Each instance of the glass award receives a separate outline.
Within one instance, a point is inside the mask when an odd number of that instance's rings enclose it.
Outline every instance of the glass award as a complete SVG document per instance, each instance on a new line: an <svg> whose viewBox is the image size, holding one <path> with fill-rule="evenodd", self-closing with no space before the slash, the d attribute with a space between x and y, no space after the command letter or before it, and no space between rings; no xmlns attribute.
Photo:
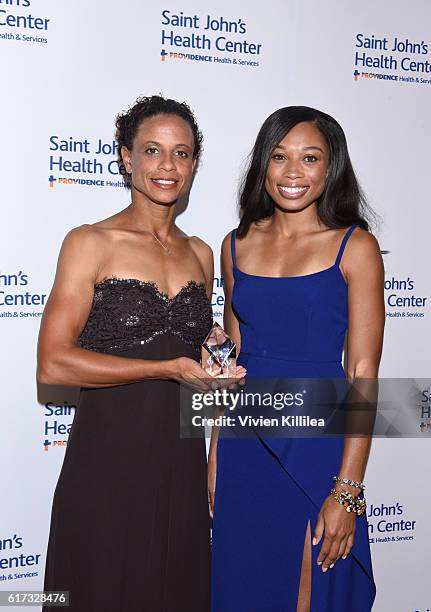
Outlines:
<svg viewBox="0 0 431 612"><path fill-rule="evenodd" d="M220 325L216 322L212 327L205 339L202 345L202 368L211 376L223 378L227 378L234 377L236 372L236 345L226 333Z"/></svg>

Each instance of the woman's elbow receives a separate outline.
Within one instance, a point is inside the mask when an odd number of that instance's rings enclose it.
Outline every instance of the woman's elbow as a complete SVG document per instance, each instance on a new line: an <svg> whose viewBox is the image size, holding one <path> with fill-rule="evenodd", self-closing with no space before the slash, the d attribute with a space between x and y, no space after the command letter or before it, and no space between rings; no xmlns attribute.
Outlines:
<svg viewBox="0 0 431 612"><path fill-rule="evenodd" d="M365 378L372 379L377 378L378 374L379 366L379 359L365 359L363 360L359 360L355 363L349 364L347 368L347 374L349 378L354 379L361 378Z"/></svg>
<svg viewBox="0 0 431 612"><path fill-rule="evenodd" d="M36 374L37 382L41 384L52 385L59 384L58 377L54 364L48 359L39 359L38 362Z"/></svg>
<svg viewBox="0 0 431 612"><path fill-rule="evenodd" d="M65 374L64 369L56 358L54 352L47 355L39 356L37 364L36 377L38 383L49 385L61 385L65 384Z"/></svg>

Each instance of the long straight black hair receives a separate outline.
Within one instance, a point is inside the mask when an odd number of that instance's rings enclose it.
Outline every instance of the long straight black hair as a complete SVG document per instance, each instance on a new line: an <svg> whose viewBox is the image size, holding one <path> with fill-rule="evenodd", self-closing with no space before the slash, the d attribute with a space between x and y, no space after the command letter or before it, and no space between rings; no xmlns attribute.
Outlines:
<svg viewBox="0 0 431 612"><path fill-rule="evenodd" d="M268 165L274 149L294 126L302 122L313 122L327 140L330 154L328 172L324 191L318 200L317 212L322 223L330 228L344 228L356 223L365 230L369 230L371 222L377 217L368 205L356 177L349 156L345 134L337 121L329 115L318 110L304 106L288 106L280 109L271 114L262 125L251 153L249 164L241 185L239 198L240 210L240 222L237 232L239 238L246 236L252 222L273 216L275 205L265 188L265 181Z"/></svg>

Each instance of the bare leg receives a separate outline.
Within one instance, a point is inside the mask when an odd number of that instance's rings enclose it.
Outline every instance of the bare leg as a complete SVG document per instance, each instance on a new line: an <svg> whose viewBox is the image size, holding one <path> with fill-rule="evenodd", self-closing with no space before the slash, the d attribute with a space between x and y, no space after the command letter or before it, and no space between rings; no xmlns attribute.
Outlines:
<svg viewBox="0 0 431 612"><path fill-rule="evenodd" d="M311 548L311 533L310 522L308 522L305 538L304 545L301 573L297 606L297 612L310 612L311 602L311 565L312 561Z"/></svg>

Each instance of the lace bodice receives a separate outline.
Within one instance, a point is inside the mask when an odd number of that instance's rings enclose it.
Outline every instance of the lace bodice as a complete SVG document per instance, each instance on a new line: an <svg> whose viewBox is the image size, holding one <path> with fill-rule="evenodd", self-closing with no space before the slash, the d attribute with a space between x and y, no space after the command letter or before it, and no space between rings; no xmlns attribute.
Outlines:
<svg viewBox="0 0 431 612"><path fill-rule="evenodd" d="M185 342L192 345L195 349L199 349L212 324L212 308L207 296L204 283L189 281L172 299L159 290L155 282L129 279L108 278L95 285L92 307L85 327L78 340L79 347L100 352L109 352L113 350L125 350L133 346L151 342L160 334L173 334L178 336Z"/></svg>

